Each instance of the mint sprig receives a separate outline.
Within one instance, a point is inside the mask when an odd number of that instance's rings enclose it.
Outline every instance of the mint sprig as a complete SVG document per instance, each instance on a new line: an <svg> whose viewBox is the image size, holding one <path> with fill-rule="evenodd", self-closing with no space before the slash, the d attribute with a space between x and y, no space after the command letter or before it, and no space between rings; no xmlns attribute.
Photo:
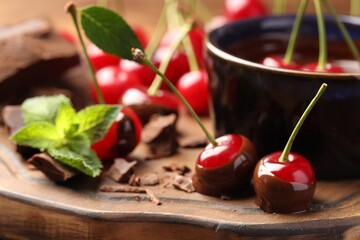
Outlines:
<svg viewBox="0 0 360 240"><path fill-rule="evenodd" d="M120 111L120 106L102 105L95 105L87 107L77 113L71 105L70 100L64 96L53 96L49 97L37 97L29 99L23 103L22 110L23 118L26 119L25 126L12 135L11 139L20 145L36 148L43 152L47 152L56 160L66 165L74 168L90 176L95 177L99 175L102 169L102 165L96 154L91 148L91 144L97 142L103 138Z"/></svg>

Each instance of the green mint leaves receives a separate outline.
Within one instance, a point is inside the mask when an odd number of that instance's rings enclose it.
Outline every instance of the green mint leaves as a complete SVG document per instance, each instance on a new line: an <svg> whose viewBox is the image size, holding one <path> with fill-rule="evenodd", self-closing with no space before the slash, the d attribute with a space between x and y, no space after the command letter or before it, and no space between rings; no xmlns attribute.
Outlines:
<svg viewBox="0 0 360 240"><path fill-rule="evenodd" d="M25 126L16 132L11 138L15 142L20 145L29 146L49 153L55 159L64 164L74 168L90 176L95 177L100 174L102 167L101 163L95 153L91 148L91 144L96 142L103 138L120 111L120 106L102 105L95 105L85 108L77 113L71 105L70 100L62 95L57 96L30 98L23 103L22 110Z"/></svg>
<svg viewBox="0 0 360 240"><path fill-rule="evenodd" d="M140 42L135 33L123 18L116 13L103 7L93 6L81 9L81 24L84 31L87 37L96 45L100 48L107 52L122 58L130 60L133 60L131 49L133 48L137 48L144 51L143 47Z"/></svg>

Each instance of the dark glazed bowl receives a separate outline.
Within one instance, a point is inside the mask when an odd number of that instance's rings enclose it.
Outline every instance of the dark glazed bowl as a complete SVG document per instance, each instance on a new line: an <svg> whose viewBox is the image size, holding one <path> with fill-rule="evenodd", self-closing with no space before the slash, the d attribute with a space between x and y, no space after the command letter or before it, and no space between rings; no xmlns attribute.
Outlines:
<svg viewBox="0 0 360 240"><path fill-rule="evenodd" d="M231 23L213 31L209 34L206 45L207 65L210 81L211 113L215 127L215 132L217 136L227 133L237 133L245 135L253 141L260 157L272 152L283 149L292 130L307 105L323 82L328 83L328 88L304 124L294 144L292 151L307 157L312 163L318 178L349 178L360 177L360 72L358 63L352 60L352 56L335 23L331 18L326 18L326 26L328 38L328 53L329 61L335 61L345 68L349 72L339 74L317 73L279 69L266 67L258 63L264 56L271 54L284 54L287 46L287 40L293 24L294 16L270 16ZM299 62L317 62L318 47L316 18L312 16L305 16L303 20L295 51L294 59ZM360 18L350 17L341 17L359 48L360 44Z"/></svg>

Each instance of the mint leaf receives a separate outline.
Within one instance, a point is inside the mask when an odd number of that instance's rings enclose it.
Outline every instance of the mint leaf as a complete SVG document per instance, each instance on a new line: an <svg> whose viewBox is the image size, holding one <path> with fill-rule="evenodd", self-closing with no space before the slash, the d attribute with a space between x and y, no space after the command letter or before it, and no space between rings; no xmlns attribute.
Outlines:
<svg viewBox="0 0 360 240"><path fill-rule="evenodd" d="M53 124L46 122L37 122L26 126L20 129L14 134L11 137L11 139L20 145L28 146L39 149L41 152L49 148L53 148L60 145L63 139L61 137L57 129Z"/></svg>
<svg viewBox="0 0 360 240"><path fill-rule="evenodd" d="M55 121L55 123L56 127L63 137L71 137L78 130L79 124L75 123L74 123L76 115L75 109L70 105L68 104L61 104L58 111Z"/></svg>
<svg viewBox="0 0 360 240"><path fill-rule="evenodd" d="M92 143L96 142L100 140L104 137L111 125L116 119L120 111L120 106L102 105L93 105L86 108L78 112L77 117L77 123L79 124L78 133L85 133L88 137Z"/></svg>
<svg viewBox="0 0 360 240"><path fill-rule="evenodd" d="M134 32L124 19L116 13L108 9L96 6L93 6L82 9L80 12L81 14L81 21L82 27L87 37L96 45L100 48L107 52L122 58L130 60L133 60L131 49L134 48L138 48L144 50L139 40Z"/></svg>
<svg viewBox="0 0 360 240"><path fill-rule="evenodd" d="M95 152L89 147L84 147L86 146L81 147L81 152L78 148L74 149L70 146L64 146L59 148L52 148L48 150L48 153L54 158L60 162L64 164L72 167L87 175L94 177L99 176L102 168L102 165Z"/></svg>
<svg viewBox="0 0 360 240"><path fill-rule="evenodd" d="M70 99L63 95L58 95L56 96L45 96L30 98L24 101L21 107L22 111L22 115L25 125L30 124L36 122L43 122L43 121L47 122L54 123L60 105L65 104L71 105Z"/></svg>

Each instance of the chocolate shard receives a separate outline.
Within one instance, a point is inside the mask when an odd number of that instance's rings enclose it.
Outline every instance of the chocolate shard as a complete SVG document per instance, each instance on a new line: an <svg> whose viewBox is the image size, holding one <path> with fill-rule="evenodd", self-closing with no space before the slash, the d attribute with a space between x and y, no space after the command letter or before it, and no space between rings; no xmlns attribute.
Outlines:
<svg viewBox="0 0 360 240"><path fill-rule="evenodd" d="M160 183L160 179L158 174L156 173L149 173L142 175L140 178L140 184L143 186L154 186L159 184Z"/></svg>
<svg viewBox="0 0 360 240"><path fill-rule="evenodd" d="M177 164L170 164L172 165L167 165L163 166L163 169L168 172L175 172L180 175L185 175L187 173L191 172L191 170L188 166L184 165L181 166Z"/></svg>
<svg viewBox="0 0 360 240"><path fill-rule="evenodd" d="M176 189L184 191L188 193L196 192L195 191L195 189L192 183L192 181L191 177L184 176L180 175L176 175L173 180L173 185L175 188Z"/></svg>
<svg viewBox="0 0 360 240"><path fill-rule="evenodd" d="M63 182L68 180L72 178L77 175L77 171L68 167L65 166L54 159L49 155L46 153L40 153L38 154L34 154L27 162L33 165L39 170L44 173L47 177L53 181L58 182Z"/></svg>
<svg viewBox="0 0 360 240"><path fill-rule="evenodd" d="M165 116L155 114L151 118L148 124L144 126L142 133L142 141L148 144L152 153L153 153L155 158L158 157L170 156L176 153L179 145L177 138L176 126L177 114L172 114Z"/></svg>
<svg viewBox="0 0 360 240"><path fill-rule="evenodd" d="M23 119L22 120L21 106L19 105L8 105L10 106L5 106L2 111L2 116L4 123L5 127L10 135L14 134L19 129L24 126ZM24 158L25 159L27 159L31 157L35 154L39 153L39 150L36 149L31 147L25 146L16 145L16 151L21 154Z"/></svg>
<svg viewBox="0 0 360 240"><path fill-rule="evenodd" d="M143 103L141 104L132 104L127 107L129 107L135 112L141 121L143 125L146 125L150 120L153 115L165 115L176 114L177 117L179 113L175 110L167 107L161 104L155 103Z"/></svg>
<svg viewBox="0 0 360 240"><path fill-rule="evenodd" d="M134 166L138 163L135 161L129 162L126 160L121 158L117 158L107 172L107 176L108 176L115 181L121 183L128 183L130 179L130 178L133 174L134 170Z"/></svg>
<svg viewBox="0 0 360 240"><path fill-rule="evenodd" d="M31 97L34 93L34 89L41 87L65 89L70 90L76 98L86 99L86 101L90 102L89 78L87 72L80 66L80 58L75 47L69 43L59 34L52 29L51 25L47 19L34 19L0 29L0 36L0 111L4 105L10 105L21 104L26 98ZM77 87L79 83L73 83L74 76L66 73L75 68L81 68L82 82L86 87L83 86L80 91ZM82 99L82 107L85 106ZM0 117L0 124L2 119Z"/></svg>
<svg viewBox="0 0 360 240"><path fill-rule="evenodd" d="M11 135L24 126L24 123L22 118L21 107L20 105L7 105L9 106L5 106L2 110L2 117L6 128L10 135Z"/></svg>

